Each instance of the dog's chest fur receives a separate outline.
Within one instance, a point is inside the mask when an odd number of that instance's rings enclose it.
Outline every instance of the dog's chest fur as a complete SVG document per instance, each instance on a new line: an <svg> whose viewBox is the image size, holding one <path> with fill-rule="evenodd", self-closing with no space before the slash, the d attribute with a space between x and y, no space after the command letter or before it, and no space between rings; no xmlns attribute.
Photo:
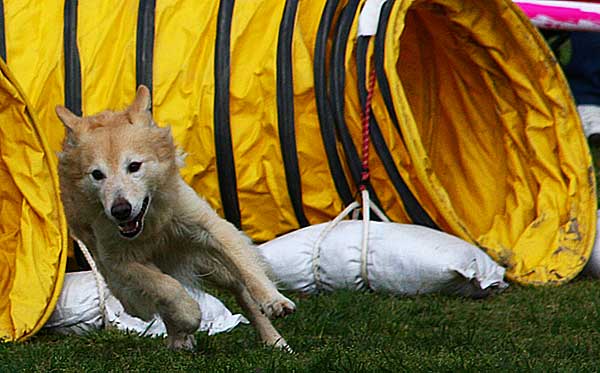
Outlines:
<svg viewBox="0 0 600 373"><path fill-rule="evenodd" d="M203 262L214 261L209 245L201 245L208 240L208 232L195 229L193 238L184 215L177 216L171 207L160 206L162 201L155 201L147 216L143 233L134 240L128 240L121 238L114 226L104 215L100 215L92 226L95 238L99 259L109 272L112 266L120 267L129 262L152 263L166 273L186 283L194 283L196 277L202 275L199 271L206 266ZM161 215L154 214L156 209L161 210ZM203 235L207 236L203 239L197 239Z"/></svg>

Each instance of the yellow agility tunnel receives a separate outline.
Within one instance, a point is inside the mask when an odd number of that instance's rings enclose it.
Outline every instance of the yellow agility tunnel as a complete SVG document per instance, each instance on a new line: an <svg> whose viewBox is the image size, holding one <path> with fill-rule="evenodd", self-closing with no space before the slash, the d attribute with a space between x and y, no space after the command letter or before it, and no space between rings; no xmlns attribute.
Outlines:
<svg viewBox="0 0 600 373"><path fill-rule="evenodd" d="M507 269L508 279L525 284L562 284L578 274L590 255L596 227L596 193L592 162L570 92L556 60L528 19L508 0L388 0L383 4L376 35L357 37L358 18L365 1L335 0L293 1L205 1L183 0L137 1L52 1L12 0L3 4L0 52L10 70L0 87L11 99L2 106L3 125L20 134L3 133L2 153L21 145L43 153L43 177L33 177L30 160L23 155L20 172L31 176L26 188L14 181L15 174L3 172L2 194L15 194L23 187L24 198L3 201L2 225L3 251L1 284L0 337L20 341L35 332L49 315L64 273L64 256L68 242L56 190L55 152L60 150L64 131L53 109L63 104L77 114L92 114L108 108L124 108L140 83L152 91L153 113L159 125L171 125L176 141L188 155L184 178L223 215L260 243L304 226L330 220L356 197L360 177L361 113L367 94L367 77L375 70L376 82L372 100L370 178L371 197L393 221L420 224L444 230L478 245ZM48 229L38 221L21 219L21 232L28 231L32 251L8 228L25 201L35 204L34 189L47 194ZM15 279L26 274L49 283L43 294L29 293L25 284ZM14 258L35 254L44 265L20 266ZM29 306L30 320L17 323L16 304Z"/></svg>
<svg viewBox="0 0 600 373"><path fill-rule="evenodd" d="M61 290L67 258L67 226L61 205L55 159L36 121L27 101L4 64L0 62L0 149L0 329L0 340L14 340L26 337L41 328L52 312Z"/></svg>

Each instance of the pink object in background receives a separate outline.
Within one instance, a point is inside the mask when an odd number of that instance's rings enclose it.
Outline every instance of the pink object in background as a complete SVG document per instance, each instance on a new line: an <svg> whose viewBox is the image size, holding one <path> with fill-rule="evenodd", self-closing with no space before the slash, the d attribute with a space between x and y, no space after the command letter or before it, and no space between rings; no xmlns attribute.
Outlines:
<svg viewBox="0 0 600 373"><path fill-rule="evenodd" d="M600 3L594 2L570 1L526 0L515 0L514 3L518 5L530 19L535 26L544 29L554 29L572 31L593 31L600 32Z"/></svg>

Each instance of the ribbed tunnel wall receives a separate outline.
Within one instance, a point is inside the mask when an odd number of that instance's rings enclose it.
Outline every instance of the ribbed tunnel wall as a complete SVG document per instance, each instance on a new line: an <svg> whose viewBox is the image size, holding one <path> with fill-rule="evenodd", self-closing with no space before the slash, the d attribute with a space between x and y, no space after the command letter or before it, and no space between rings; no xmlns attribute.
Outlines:
<svg viewBox="0 0 600 373"><path fill-rule="evenodd" d="M40 136L19 137L4 133L2 152L47 144L41 151L46 164L23 158L19 173L31 176L40 167L48 178L30 178L30 187L51 193L52 228L41 229L37 220L26 221L20 228L38 248L47 248L46 268L19 267L9 262L1 299L29 302L15 279L18 274L36 274L49 284L39 300L39 320L46 318L64 267L65 230L60 231L60 209L54 184L56 151L60 150L64 132L53 111L61 103L77 113L88 114L127 106L140 83L151 87L154 117L162 125L171 125L178 144L189 154L182 176L224 216L261 242L298 228L331 219L356 197L360 170L361 112L366 96L366 80L374 69L376 76L371 121L370 194L392 220L427 225L447 231L477 244L508 269L509 279L524 283L564 283L579 273L590 253L595 233L596 199L591 160L570 93L556 61L536 31L510 0L438 0L386 1L375 37L357 37L357 21L363 1L197 1L193 0L127 1L49 1L15 0L1 3L0 52L12 73L1 85L8 92L22 92L18 103L5 99L0 113L6 118L3 127ZM23 250L25 241L15 241L12 216L3 215L4 250L9 258L34 254ZM16 330L10 323L14 340L29 335L40 325L37 321ZM25 188L8 172L1 193L12 194L11 187ZM6 199L4 211L19 210L23 200ZM3 331L9 307L1 305Z"/></svg>

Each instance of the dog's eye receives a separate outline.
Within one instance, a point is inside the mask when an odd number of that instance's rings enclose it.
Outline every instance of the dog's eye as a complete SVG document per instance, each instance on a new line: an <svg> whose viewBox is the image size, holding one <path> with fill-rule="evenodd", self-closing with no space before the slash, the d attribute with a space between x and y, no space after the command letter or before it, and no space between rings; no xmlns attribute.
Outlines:
<svg viewBox="0 0 600 373"><path fill-rule="evenodd" d="M128 172L133 173L138 172L142 164L141 162L131 162L128 166L127 168Z"/></svg>
<svg viewBox="0 0 600 373"><path fill-rule="evenodd" d="M101 180L105 178L106 177L100 170L96 169L91 172L92 177L96 180Z"/></svg>

